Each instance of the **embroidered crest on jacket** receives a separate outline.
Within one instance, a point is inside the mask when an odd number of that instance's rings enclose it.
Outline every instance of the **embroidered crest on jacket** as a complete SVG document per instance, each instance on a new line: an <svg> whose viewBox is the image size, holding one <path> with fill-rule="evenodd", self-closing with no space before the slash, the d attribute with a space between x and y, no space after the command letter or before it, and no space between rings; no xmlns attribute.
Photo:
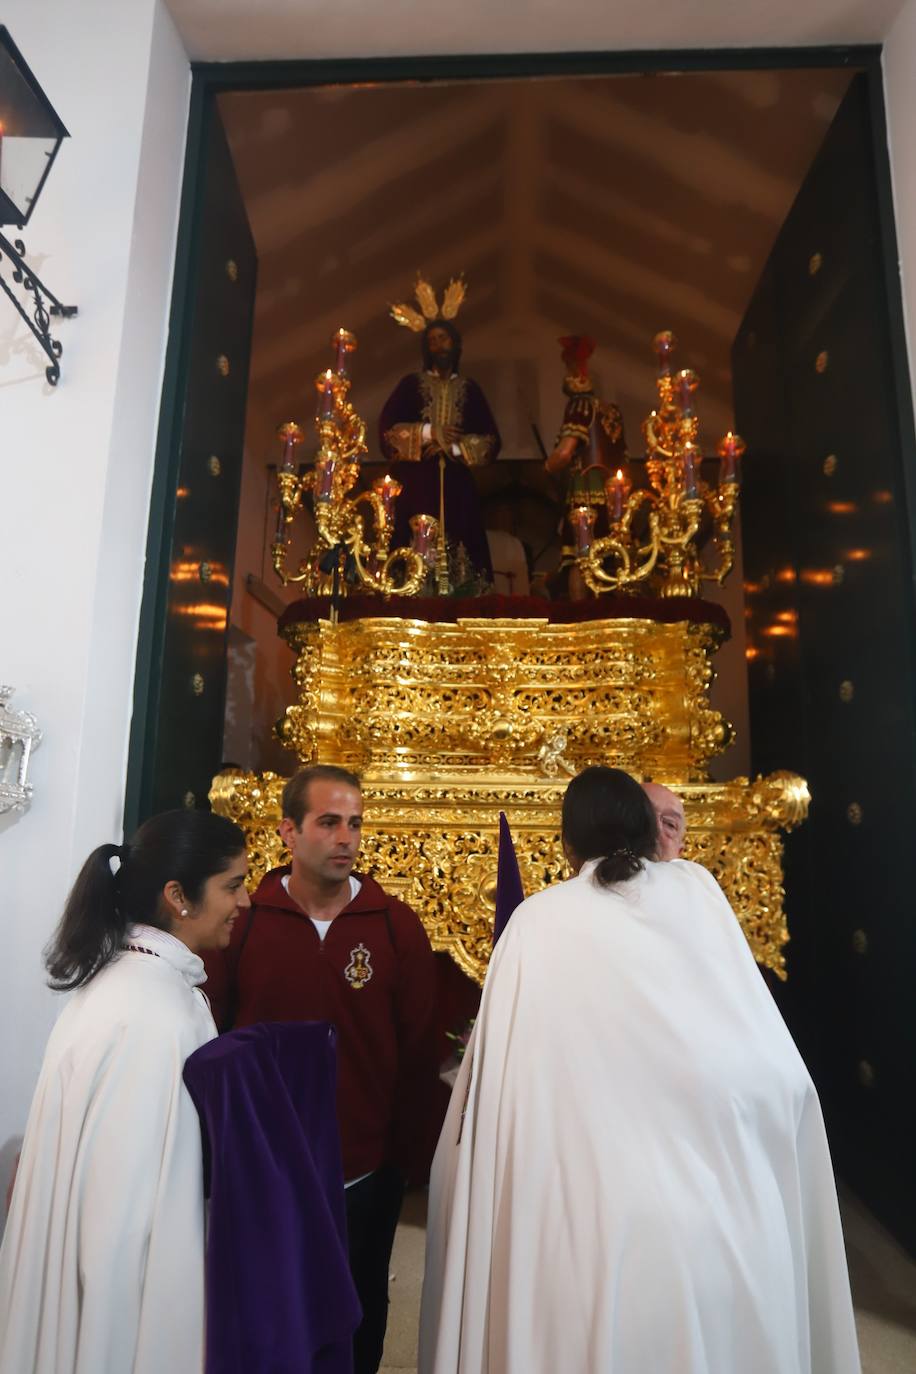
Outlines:
<svg viewBox="0 0 916 1374"><path fill-rule="evenodd" d="M350 952L350 960L344 971L344 976L354 990L358 990L365 986L371 979L374 971L371 964L370 952L364 944L360 943Z"/></svg>

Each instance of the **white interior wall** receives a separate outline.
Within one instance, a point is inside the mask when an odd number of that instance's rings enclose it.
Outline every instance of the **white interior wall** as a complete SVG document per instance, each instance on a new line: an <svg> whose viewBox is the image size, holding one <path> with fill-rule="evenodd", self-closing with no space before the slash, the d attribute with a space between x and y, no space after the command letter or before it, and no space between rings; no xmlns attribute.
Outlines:
<svg viewBox="0 0 916 1374"><path fill-rule="evenodd" d="M886 111L904 311L908 340L911 383L916 393L916 163L912 143L913 130L916 125L916 0L907 0L886 39L883 55Z"/></svg>
<svg viewBox="0 0 916 1374"><path fill-rule="evenodd" d="M171 18L160 0L80 0L7 0L2 19L72 136L64 143L24 237L32 260L59 298L79 306L79 316L54 328L64 345L61 381L55 390L44 381L44 354L4 300L0 310L0 449L3 461L3 522L0 569L3 598L0 677L17 688L13 703L36 714L45 735L31 769L35 798L27 814L0 822L5 921L0 979L0 1150L6 1166L24 1122L44 1043L59 1003L45 988L40 957L78 865L95 844L120 839L136 642L190 83L189 61Z"/></svg>

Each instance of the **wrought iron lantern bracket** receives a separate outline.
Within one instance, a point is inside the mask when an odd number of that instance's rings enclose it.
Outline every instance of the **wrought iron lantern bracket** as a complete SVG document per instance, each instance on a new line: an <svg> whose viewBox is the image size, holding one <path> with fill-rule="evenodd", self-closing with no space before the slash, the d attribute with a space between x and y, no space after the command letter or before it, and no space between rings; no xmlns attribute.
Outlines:
<svg viewBox="0 0 916 1374"><path fill-rule="evenodd" d="M25 244L20 238L11 243L0 231L0 262L6 256L12 267L11 279L21 291L24 302L0 271L0 286L36 339L49 359L45 374L50 385L56 385L60 376L59 360L62 352L62 345L50 332L51 317L70 318L77 314L77 306L63 305L24 260Z"/></svg>
<svg viewBox="0 0 916 1374"><path fill-rule="evenodd" d="M62 143L70 135L5 26L0 24L0 203L0 226L16 226L11 232L22 232L30 221ZM0 286L47 356L46 378L53 387L59 381L62 345L51 333L51 317L69 318L77 314L77 307L62 304L25 260L25 245L21 238L9 239L0 231L0 263L5 256L11 269L6 277L0 270Z"/></svg>

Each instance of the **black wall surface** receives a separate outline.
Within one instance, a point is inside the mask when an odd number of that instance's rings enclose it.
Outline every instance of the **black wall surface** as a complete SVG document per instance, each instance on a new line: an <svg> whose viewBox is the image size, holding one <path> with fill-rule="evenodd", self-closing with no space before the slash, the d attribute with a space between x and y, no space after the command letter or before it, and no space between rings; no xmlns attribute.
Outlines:
<svg viewBox="0 0 916 1374"><path fill-rule="evenodd" d="M733 354L737 427L748 442L742 510L750 653L749 673L753 768L760 773L787 766L807 776L813 799L809 821L787 844L787 902L791 935L788 986L777 995L821 1091L838 1171L904 1242L916 1251L916 1128L914 1124L914 1065L916 1061L916 738L911 534L906 516L906 485L914 476L912 420L894 383L896 336L884 273L888 246L882 239L867 80L859 75L854 81L787 219L736 339Z"/></svg>
<svg viewBox="0 0 916 1374"><path fill-rule="evenodd" d="M221 761L226 679L227 626L237 526L257 258L228 145L214 101L208 104L195 167L186 169L183 215L184 242L180 244L172 327L182 337L169 343L173 381L166 380L152 508L143 620L150 629L139 649L127 811L127 829L154 812L179 806L206 806L211 780Z"/></svg>

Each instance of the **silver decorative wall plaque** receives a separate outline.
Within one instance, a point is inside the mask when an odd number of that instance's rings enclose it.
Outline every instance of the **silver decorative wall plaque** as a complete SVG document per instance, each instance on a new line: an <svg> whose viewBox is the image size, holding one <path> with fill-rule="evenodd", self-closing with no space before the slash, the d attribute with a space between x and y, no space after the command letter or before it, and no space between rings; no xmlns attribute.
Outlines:
<svg viewBox="0 0 916 1374"><path fill-rule="evenodd" d="M24 811L30 803L32 788L27 779L31 752L42 739L36 718L29 713L10 708L8 704L14 689L8 686L0 686L0 814L10 811Z"/></svg>

